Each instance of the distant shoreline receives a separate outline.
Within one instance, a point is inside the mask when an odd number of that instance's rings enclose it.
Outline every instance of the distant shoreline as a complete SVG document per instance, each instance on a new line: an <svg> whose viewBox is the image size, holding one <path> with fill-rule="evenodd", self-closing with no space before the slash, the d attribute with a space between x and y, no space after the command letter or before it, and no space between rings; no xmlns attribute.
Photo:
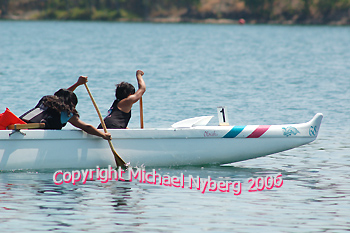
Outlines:
<svg viewBox="0 0 350 233"><path fill-rule="evenodd" d="M216 18L199 19L191 18L173 17L151 18L147 19L134 19L122 18L114 20L92 20L56 19L34 19L30 18L31 13L27 13L26 15L20 15L22 16L14 15L7 15L6 17L0 18L0 21L63 21L61 22L68 21L75 21L98 22L133 22L156 23L188 23L211 24L240 24L239 19L235 20L231 19L214 19ZM339 21L334 21L327 23L321 23L323 22L309 20L304 22L295 22L291 20L267 20L265 21L251 20L244 23L250 25L260 24L277 25L320 25L345 26L349 26L350 24L341 20Z"/></svg>
<svg viewBox="0 0 350 233"><path fill-rule="evenodd" d="M286 25L350 25L350 0L295 0L291 1L287 0L213 0L188 0L184 1L142 0L125 1L119 0L97 1L86 1L52 0L48 1L38 0L6 0L0 2L0 19L15 20L26 20L91 21L122 22L141 22L164 23L191 23L224 24L263 24Z"/></svg>

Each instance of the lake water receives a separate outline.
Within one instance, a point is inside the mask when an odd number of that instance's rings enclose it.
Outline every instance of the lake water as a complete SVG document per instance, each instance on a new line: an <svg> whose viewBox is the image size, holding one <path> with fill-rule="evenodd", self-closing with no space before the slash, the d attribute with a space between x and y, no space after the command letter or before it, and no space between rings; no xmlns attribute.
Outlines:
<svg viewBox="0 0 350 233"><path fill-rule="evenodd" d="M331 26L210 25L200 24L164 24L85 22L22 22L0 21L0 112L7 107L18 116L34 106L43 95L51 94L61 87L66 88L75 82L80 75L89 75L89 87L101 111L105 113L113 102L115 84L123 80L137 85L135 75L137 69L143 69L147 90L143 98L145 127L168 127L175 122L192 117L207 115L215 116L209 124L217 125L216 106L227 106L230 125L299 123L309 121L318 111L324 114L319 136L313 143L291 150L261 158L232 164L228 166L192 166L155 168L160 174L173 176L190 175L222 181L242 181L242 192L239 196L232 193L210 192L202 193L196 189L170 187L132 182L110 182L103 184L97 180L86 183L55 185L52 179L54 171L24 171L0 172L0 232L38 232L42 231L65 232L258 232L345 232L350 230L350 58L350 28ZM279 188L248 193L248 178L274 176L282 173L283 185ZM82 120L97 126L99 120L84 88L80 87L76 90L79 100L78 109ZM139 128L139 109L138 104L133 107L133 114L129 128ZM146 167L147 172L154 168Z"/></svg>

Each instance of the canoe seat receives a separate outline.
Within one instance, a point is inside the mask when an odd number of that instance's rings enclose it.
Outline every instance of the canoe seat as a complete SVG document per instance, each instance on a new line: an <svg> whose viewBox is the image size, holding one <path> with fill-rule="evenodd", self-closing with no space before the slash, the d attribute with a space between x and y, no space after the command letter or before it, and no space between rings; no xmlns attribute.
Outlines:
<svg viewBox="0 0 350 233"><path fill-rule="evenodd" d="M40 129L45 128L45 123L29 123L25 124L14 124L10 125L7 127L9 130L13 130L28 129Z"/></svg>

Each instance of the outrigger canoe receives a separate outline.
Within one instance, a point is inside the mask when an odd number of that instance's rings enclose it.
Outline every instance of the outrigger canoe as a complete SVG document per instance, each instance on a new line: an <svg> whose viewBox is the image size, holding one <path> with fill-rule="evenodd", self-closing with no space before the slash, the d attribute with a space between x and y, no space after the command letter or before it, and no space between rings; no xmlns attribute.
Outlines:
<svg viewBox="0 0 350 233"><path fill-rule="evenodd" d="M207 116L192 118L173 124L171 128L137 129L113 129L109 130L112 136L112 142L118 154L128 163L132 166L169 166L215 164L224 164L247 160L291 149L314 141L318 134L323 116L320 112L307 123L278 125L253 125L211 126L207 125L212 116ZM114 158L107 142L101 138L89 135L79 130L53 130L30 129L26 130L0 130L0 170L29 169L50 169L89 168L116 166Z"/></svg>

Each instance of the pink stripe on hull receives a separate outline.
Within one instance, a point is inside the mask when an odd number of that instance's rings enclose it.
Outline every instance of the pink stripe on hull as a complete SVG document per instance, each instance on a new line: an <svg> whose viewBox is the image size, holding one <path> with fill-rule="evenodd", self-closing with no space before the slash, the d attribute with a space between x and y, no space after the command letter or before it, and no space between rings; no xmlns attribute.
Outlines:
<svg viewBox="0 0 350 233"><path fill-rule="evenodd" d="M261 136L269 129L270 125L259 125L261 126L257 126L259 127L253 131L247 138L259 138Z"/></svg>

